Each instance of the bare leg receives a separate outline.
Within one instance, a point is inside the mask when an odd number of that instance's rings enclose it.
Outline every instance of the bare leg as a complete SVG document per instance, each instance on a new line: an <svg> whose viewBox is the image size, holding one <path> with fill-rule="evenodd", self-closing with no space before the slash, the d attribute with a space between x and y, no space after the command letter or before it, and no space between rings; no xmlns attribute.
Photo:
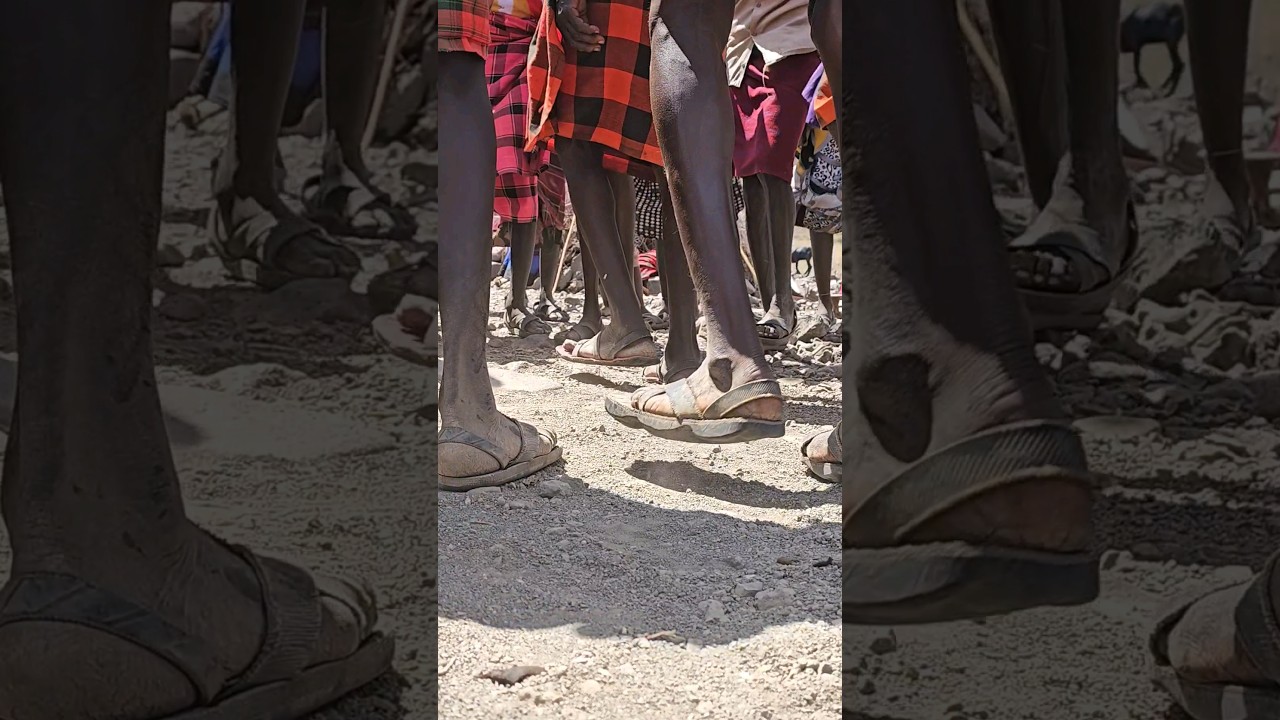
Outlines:
<svg viewBox="0 0 1280 720"><path fill-rule="evenodd" d="M745 205L747 240L748 246L761 300L763 310L766 314L773 304L776 292L774 267L775 261L772 246L771 218L772 214L769 189L762 175L753 175L742 179Z"/></svg>
<svg viewBox="0 0 1280 720"><path fill-rule="evenodd" d="M832 273L834 246L834 238L832 234L814 231L810 231L810 242L813 252L813 265L819 299L826 312L829 319L834 322L836 318L836 305L831 295Z"/></svg>
<svg viewBox="0 0 1280 720"><path fill-rule="evenodd" d="M543 227L541 234L542 238L539 267L540 285L539 300L534 312L544 320L557 319L564 320L563 311L556 302L555 296L556 264L559 260L565 239L563 231L553 227Z"/></svg>
<svg viewBox="0 0 1280 720"><path fill-rule="evenodd" d="M305 2L301 0L286 0L270 3L243 3L232 12L232 70L235 86L228 139L213 182L224 227L233 235L236 229L266 211L276 218L297 220L293 212L278 197L275 183L277 140L300 36ZM230 251L233 256L249 256L292 276L315 277L350 277L360 269L358 257L326 236L318 227L312 231L285 238L277 249L270 236L256 243L233 243Z"/></svg>
<svg viewBox="0 0 1280 720"><path fill-rule="evenodd" d="M325 196L315 198L314 202L322 204L347 226L343 231L366 236L393 236L400 240L411 237L416 226L411 214L393 204L375 185L365 162L361 144L369 117L377 75L386 17L387 0L327 0L325 38L325 109L328 127L322 169L320 192Z"/></svg>
<svg viewBox="0 0 1280 720"><path fill-rule="evenodd" d="M507 223L510 229L511 247L511 287L506 303L506 321L508 328L523 337L539 334L549 334L552 328L545 322L529 311L527 300L527 288L535 247L536 221L525 223Z"/></svg>
<svg viewBox="0 0 1280 720"><path fill-rule="evenodd" d="M494 470L494 463L508 461L520 454L522 443L518 429L498 413L487 369L486 332L488 305L493 187L496 175L496 139L484 72L484 59L471 53L449 52L440 53L440 125L442 135L451 139L440 147L440 169L447 181L440 185L440 235L448 240L441 245L441 266L450 269L440 276L441 293L440 304L445 359L440 388L441 423L445 428L459 428L497 446L505 456L497 460L484 451L463 442L441 442L438 461L440 476L464 477ZM542 438L539 456L550 452L555 442Z"/></svg>
<svg viewBox="0 0 1280 720"><path fill-rule="evenodd" d="M777 317L787 329L794 330L796 322L796 308L791 286L791 261L796 205L789 181L763 174L759 176L766 189L769 205L769 251L774 259L771 265L774 294L770 305L766 306L765 320ZM788 333L784 333L777 338L785 337Z"/></svg>
<svg viewBox="0 0 1280 720"><path fill-rule="evenodd" d="M1224 3L1210 3L1203 0L1189 0L1186 4L1193 84L1208 165L1209 181L1202 204L1202 215L1226 234L1225 241L1243 245L1252 229L1249 183L1242 151L1242 115L1251 0Z"/></svg>
<svg viewBox="0 0 1280 720"><path fill-rule="evenodd" d="M660 373L666 383L685 377L701 364L702 354L697 341L698 300L690 272L686 255L680 241L680 236L669 188L664 178L660 182L662 197L663 232L659 240L657 251L660 281L664 300L668 310L670 325Z"/></svg>
<svg viewBox="0 0 1280 720"><path fill-rule="evenodd" d="M633 278L634 258L634 196L630 178L607 171L602 167L600 150L589 143L557 137L557 152L566 176L569 191L582 233L583 246L591 245L590 257L610 309L610 323L601 330L593 343L599 354L619 358L653 355L658 351L647 331ZM577 344L569 340L564 349L571 352ZM642 337L634 339L638 332Z"/></svg>
<svg viewBox="0 0 1280 720"><path fill-rule="evenodd" d="M1065 53L1062 31L1060 0L987 0L993 32L1001 62L1002 73L1010 93L1022 156L1032 197L1037 207L1043 208L1051 198L1054 179L1068 144Z"/></svg>
<svg viewBox="0 0 1280 720"><path fill-rule="evenodd" d="M151 344L151 274L160 221L170 2L154 0L123 5L86 2L6 4L0 7L0 101L7 110L0 126L0 157L13 256L20 358L16 405L3 468L3 512L13 551L10 583L0 597L23 590L22 579L76 578L143 610L129 617L137 629L156 618L206 643L210 661L234 675L247 668L261 646L264 627L260 592L248 564L194 526L187 518L161 412ZM154 652L91 627L63 622L20 620L0 627L0 717L42 720L73 718L161 718L191 707L197 700L191 681ZM324 610L326 633L312 660L332 659L350 653L363 634L350 613ZM83 594L59 598L72 613ZM94 108L92 129L83 125L85 107Z"/></svg>
<svg viewBox="0 0 1280 720"><path fill-rule="evenodd" d="M730 188L733 124L722 48L732 20L733 2L690 0L655 0L651 9L652 43L651 90L656 131L664 154L678 224L695 285L707 319L707 357L702 367L687 379L698 409L703 410L729 389L755 381L772 379L755 326L738 248ZM761 397L736 408L735 416L773 421L783 418L783 400L779 397ZM654 414L672 415L669 396L660 396L645 405Z"/></svg>

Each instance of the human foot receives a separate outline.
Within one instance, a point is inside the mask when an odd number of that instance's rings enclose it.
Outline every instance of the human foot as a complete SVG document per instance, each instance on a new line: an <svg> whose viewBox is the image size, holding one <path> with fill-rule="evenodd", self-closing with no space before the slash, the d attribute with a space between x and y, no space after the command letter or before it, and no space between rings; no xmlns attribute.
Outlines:
<svg viewBox="0 0 1280 720"><path fill-rule="evenodd" d="M1082 604L1097 596L1098 562L1092 551L1092 482L1081 441L1063 416L1029 351L998 358L940 340L918 348L881 348L858 363L855 406L844 415L855 423L841 439L842 455L854 466L844 490L844 621L851 624L903 624L933 622L997 615L1038 606Z"/></svg>
<svg viewBox="0 0 1280 720"><path fill-rule="evenodd" d="M357 583L311 575L303 569L224 544L192 526L182 549L175 547L165 568L158 565L137 572L118 562L119 573L100 573L90 582L61 566L18 568L0 595L0 644L13 651L0 656L0 716L36 720L71 718L131 720L194 716L214 718L300 718L374 679L390 667L394 643L372 631L378 618L372 592Z"/></svg>
<svg viewBox="0 0 1280 720"><path fill-rule="evenodd" d="M537 335L550 335L553 329L547 322L534 313L530 312L527 308L519 306L508 306L505 311L504 320L509 331L521 339Z"/></svg>
<svg viewBox="0 0 1280 720"><path fill-rule="evenodd" d="M634 331L618 336L611 324L595 336L582 341L567 340L557 349L557 353L563 358L571 362L604 366L627 367L642 367L657 362L662 356L648 329Z"/></svg>
<svg viewBox="0 0 1280 720"><path fill-rule="evenodd" d="M734 366L727 358L704 362L687 377L660 387L641 388L624 401L612 398L606 400L606 411L623 425L645 430L660 437L686 442L730 443L781 436L785 433L784 419L785 401L780 388L768 367L761 364L743 361Z"/></svg>
<svg viewBox="0 0 1280 720"><path fill-rule="evenodd" d="M658 363L644 367L642 375L647 384L665 384L677 381L688 377L699 368L702 362L701 358L685 361L672 358L670 354L664 353L662 360Z"/></svg>
<svg viewBox="0 0 1280 720"><path fill-rule="evenodd" d="M438 475L442 489L463 491L479 487L496 487L527 477L558 461L563 456L554 433L500 415L498 422L479 424L469 429L446 420L443 425L439 437Z"/></svg>
<svg viewBox="0 0 1280 720"><path fill-rule="evenodd" d="M842 475L842 453L840 437L841 425L837 424L834 428L820 431L810 436L802 443L800 450L807 468L814 476L826 482L840 483Z"/></svg>
<svg viewBox="0 0 1280 720"><path fill-rule="evenodd" d="M1010 243L1010 260L1020 293L1030 312L1035 329L1091 329L1099 323L1110 302L1115 287L1137 248L1136 220L1123 172L1107 181L1097 180L1094 187L1084 187L1076 180L1071 157L1065 156L1059 168L1052 198L1026 231Z"/></svg>
<svg viewBox="0 0 1280 720"><path fill-rule="evenodd" d="M307 217L335 235L373 239L385 239L403 241L412 239L417 228L416 220L405 207L393 202L389 194L376 187L367 173L357 173L345 168L328 169L320 175L308 179L303 185L303 195L307 210Z"/></svg>
<svg viewBox="0 0 1280 720"><path fill-rule="evenodd" d="M1156 682L1195 720L1257 720L1280 717L1280 626L1277 622L1277 602L1280 598L1280 579L1276 572L1277 557L1273 556L1260 574L1249 582L1211 592L1180 608L1160 621L1151 636L1151 651L1154 657Z"/></svg>
<svg viewBox="0 0 1280 720"><path fill-rule="evenodd" d="M332 238L320 227L298 216L277 198L267 205L254 199L224 195L219 198L215 211L210 213L210 236L228 269L236 279L250 280L270 289L301 278L352 278L361 268L360 260L352 251Z"/></svg>

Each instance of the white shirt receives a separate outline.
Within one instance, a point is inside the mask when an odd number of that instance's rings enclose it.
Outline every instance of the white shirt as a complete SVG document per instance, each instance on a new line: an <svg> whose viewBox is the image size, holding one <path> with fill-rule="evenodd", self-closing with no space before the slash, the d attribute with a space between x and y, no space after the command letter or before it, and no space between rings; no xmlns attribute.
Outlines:
<svg viewBox="0 0 1280 720"><path fill-rule="evenodd" d="M726 62L730 86L740 87L754 49L759 49L767 66L787 57L817 51L812 39L808 17L808 0L736 0L733 23L726 48Z"/></svg>

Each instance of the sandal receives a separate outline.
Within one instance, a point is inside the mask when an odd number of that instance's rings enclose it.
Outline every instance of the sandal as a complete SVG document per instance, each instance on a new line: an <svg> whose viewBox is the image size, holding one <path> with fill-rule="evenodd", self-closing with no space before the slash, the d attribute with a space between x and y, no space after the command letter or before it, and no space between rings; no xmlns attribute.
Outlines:
<svg viewBox="0 0 1280 720"><path fill-rule="evenodd" d="M816 432L804 440L800 447L800 451L809 472L822 481L833 483L841 483L842 473L842 467L841 424L839 422L834 428ZM816 441L826 447L826 452L828 457L840 458L840 460L832 461L816 460L811 457L808 451L810 446Z"/></svg>
<svg viewBox="0 0 1280 720"><path fill-rule="evenodd" d="M277 216L251 199L238 200L257 208L257 212L232 229L229 235L220 210L216 203L209 213L207 230L217 252L230 275L236 280L252 282L268 290L274 290L293 281L315 277L296 274L277 267L275 262L278 252L287 243L299 237L308 236L334 248L350 253L349 249L334 239L319 226L290 213ZM359 260L351 253L352 266L334 276L346 279L353 278L359 270Z"/></svg>
<svg viewBox="0 0 1280 720"><path fill-rule="evenodd" d="M370 280L366 293L370 307L375 314L380 315L394 312L406 295L414 295L438 301L438 244L433 242L428 245L427 255L416 263L381 273Z"/></svg>
<svg viewBox="0 0 1280 720"><path fill-rule="evenodd" d="M438 304L435 300L414 296L406 296L397 312L378 316L372 323L373 334L380 346L396 357L418 365L436 367L439 359L438 342Z"/></svg>
<svg viewBox="0 0 1280 720"><path fill-rule="evenodd" d="M407 241L412 239L417 229L416 220L407 209L393 202L389 194L366 185L358 186L345 185L337 178L315 175L304 183L302 193L307 216L334 235L379 240ZM374 215L375 222L368 224L356 224L355 219L363 214ZM391 220L390 226L379 223L378 212Z"/></svg>
<svg viewBox="0 0 1280 720"><path fill-rule="evenodd" d="M632 346L645 342L653 345L651 333L647 330L634 331L617 341L610 348L600 347L600 334L582 341L568 341L557 348L557 353L564 359L574 363L613 367L641 367L653 364L661 359L655 344L653 353L622 358L618 357L621 352ZM572 347L565 349L570 342Z"/></svg>
<svg viewBox="0 0 1280 720"><path fill-rule="evenodd" d="M144 608L71 575L56 573L24 573L11 579L6 594L0 598L0 627L18 622L67 623L95 629L152 652L186 676L197 696L197 706L162 720L289 720L304 717L378 678L390 668L394 655L394 640L374 631L377 617L372 594L358 584L335 578L311 575L308 571L276 559L255 555L245 548L227 545L251 567L263 596L267 632L257 656L242 673L235 675L219 661L203 639L192 636ZM321 598L334 600L348 607L359 621L363 642L352 654L338 660L309 665L324 631Z"/></svg>
<svg viewBox="0 0 1280 720"><path fill-rule="evenodd" d="M1018 292L1031 316L1033 330L1064 330L1087 331L1096 328L1101 322L1118 286L1132 265L1139 246L1139 233L1134 202L1127 203L1127 234L1125 254L1115 271L1108 271L1106 263L1098 259L1081 237L1097 237L1097 232L1082 224L1064 223L1055 231L1038 236L1021 235L1008 244L1009 251L1050 254L1065 261L1081 273L1081 290L1077 292L1055 291L1019 286Z"/></svg>
<svg viewBox="0 0 1280 720"><path fill-rule="evenodd" d="M1150 638L1150 650L1155 659L1154 680L1193 720L1271 720L1280 717L1280 622L1269 592L1280 555L1276 554L1268 560L1262 572L1251 581L1211 592L1185 604L1159 621ZM1274 683L1266 686L1253 686L1234 683L1210 683L1187 680L1178 675L1169 658L1168 643L1170 634L1194 604L1210 599L1229 600L1228 594L1240 596L1229 609L1236 624L1235 644Z"/></svg>
<svg viewBox="0 0 1280 720"><path fill-rule="evenodd" d="M780 386L775 380L761 380L749 382L728 391L718 398L703 412L696 408L696 399L685 378L660 387L639 389L625 402L610 398L606 398L606 412L625 426L645 430L658 437L685 442L700 443L735 443L767 438L777 438L785 435L785 423L783 419L773 420L729 416L733 411L753 401L768 398L784 399ZM663 393L670 398L675 415L662 415L645 410L649 402Z"/></svg>
<svg viewBox="0 0 1280 720"><path fill-rule="evenodd" d="M842 564L844 624L865 625L934 623L999 615L1035 607L1079 605L1094 601L1099 591L1099 568L1096 554L1089 552L1061 552L975 545L964 542L912 543L910 537L918 527L983 495L1023 483L1053 481L1093 487L1081 441L1070 425L1052 421L1028 421L987 430L930 454L910 466L845 513L843 525L844 546Z"/></svg>
<svg viewBox="0 0 1280 720"><path fill-rule="evenodd" d="M647 311L645 311L643 315L645 323L651 332L668 329L670 326L669 320L665 311L661 313L657 314Z"/></svg>
<svg viewBox="0 0 1280 720"><path fill-rule="evenodd" d="M663 385L687 378L700 367L701 363L670 369L665 369L666 359L664 355L663 360L656 364L646 366L643 370L643 378L647 384Z"/></svg>
<svg viewBox="0 0 1280 720"><path fill-rule="evenodd" d="M562 340L579 343L589 339L599 334L599 331L585 323L579 322L564 333Z"/></svg>
<svg viewBox="0 0 1280 720"><path fill-rule="evenodd" d="M570 321L570 316L563 308L551 301L544 299L536 305L533 312L539 318L547 322L551 322L566 323Z"/></svg>
<svg viewBox="0 0 1280 720"><path fill-rule="evenodd" d="M465 445L489 455L498 465L498 469L490 472L464 476L450 476L439 472L440 487L445 490L465 491L480 487L495 487L528 477L560 460L563 452L554 433L540 430L531 425L502 416L519 427L521 438L520 449L515 457L505 463L502 459L503 451L497 445L467 430L453 426L447 426L441 429L438 440L440 444L456 443ZM553 449L542 455L536 454L541 441L545 437Z"/></svg>
<svg viewBox="0 0 1280 720"><path fill-rule="evenodd" d="M505 322L508 330L515 334L520 338L525 338L537 335L550 335L554 329L545 321L525 308L517 307L508 307L505 312Z"/></svg>
<svg viewBox="0 0 1280 720"><path fill-rule="evenodd" d="M786 348L790 343L795 333L795 322L789 328L780 317L768 317L757 323L757 329L762 347L767 351L774 351Z"/></svg>

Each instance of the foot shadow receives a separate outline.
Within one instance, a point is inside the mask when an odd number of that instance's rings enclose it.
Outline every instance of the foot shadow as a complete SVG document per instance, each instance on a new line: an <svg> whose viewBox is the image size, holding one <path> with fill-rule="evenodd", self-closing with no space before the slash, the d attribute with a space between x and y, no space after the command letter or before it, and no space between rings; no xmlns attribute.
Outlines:
<svg viewBox="0 0 1280 720"><path fill-rule="evenodd" d="M758 481L708 471L686 462L656 461L635 461L627 469L627 473L637 479L676 492L688 492L738 505L760 508L791 509L805 509L820 505L840 502L840 486L829 485L820 490L805 492L789 492Z"/></svg>
<svg viewBox="0 0 1280 720"><path fill-rule="evenodd" d="M605 388L622 392L631 393L638 389L639 385L628 383L617 382L591 372L576 372L569 375L569 379L577 382L581 384Z"/></svg>

